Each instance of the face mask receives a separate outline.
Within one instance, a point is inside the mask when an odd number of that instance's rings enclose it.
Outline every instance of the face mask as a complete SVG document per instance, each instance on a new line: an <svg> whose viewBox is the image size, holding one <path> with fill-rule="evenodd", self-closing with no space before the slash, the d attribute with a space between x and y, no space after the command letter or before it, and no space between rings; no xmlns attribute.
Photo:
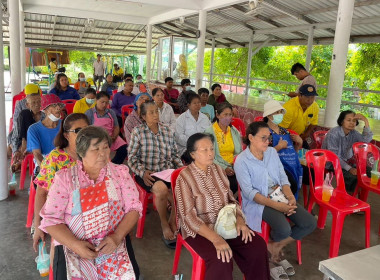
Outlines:
<svg viewBox="0 0 380 280"><path fill-rule="evenodd" d="M61 119L57 117L53 114L49 114L48 117L51 121L56 122L60 120Z"/></svg>
<svg viewBox="0 0 380 280"><path fill-rule="evenodd" d="M272 122L277 125L281 123L283 119L283 116L285 115L281 114L275 114L277 115L273 115L273 119Z"/></svg>
<svg viewBox="0 0 380 280"><path fill-rule="evenodd" d="M81 78L79 79L81 82L85 82L86 81L85 78Z"/></svg>
<svg viewBox="0 0 380 280"><path fill-rule="evenodd" d="M186 86L186 91L190 91L191 90L191 86Z"/></svg>
<svg viewBox="0 0 380 280"><path fill-rule="evenodd" d="M142 83L144 81L141 79L136 80L137 83Z"/></svg>
<svg viewBox="0 0 380 280"><path fill-rule="evenodd" d="M232 117L224 117L226 118L221 118L219 119L219 123L223 125L224 126L229 126L232 120Z"/></svg>
<svg viewBox="0 0 380 280"><path fill-rule="evenodd" d="M95 100L96 99L92 99L86 98L86 103L89 104L94 104Z"/></svg>

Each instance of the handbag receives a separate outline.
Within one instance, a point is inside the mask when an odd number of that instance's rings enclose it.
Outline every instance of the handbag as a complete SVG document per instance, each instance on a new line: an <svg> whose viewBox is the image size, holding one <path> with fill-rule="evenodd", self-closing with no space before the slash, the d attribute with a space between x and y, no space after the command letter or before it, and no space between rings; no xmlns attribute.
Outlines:
<svg viewBox="0 0 380 280"><path fill-rule="evenodd" d="M282 202L288 204L289 201L288 200L283 192L281 187L277 187L269 196L270 199L275 201L278 202Z"/></svg>
<svg viewBox="0 0 380 280"><path fill-rule="evenodd" d="M219 235L225 239L232 239L237 237L236 222L236 204L228 204L221 209L218 214L217 220L215 224L214 229Z"/></svg>

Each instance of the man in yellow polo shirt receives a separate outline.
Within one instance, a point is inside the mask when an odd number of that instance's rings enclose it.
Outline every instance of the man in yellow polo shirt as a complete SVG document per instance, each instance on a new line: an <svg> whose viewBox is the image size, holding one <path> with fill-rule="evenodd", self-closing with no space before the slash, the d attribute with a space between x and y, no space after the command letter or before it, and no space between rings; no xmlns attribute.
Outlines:
<svg viewBox="0 0 380 280"><path fill-rule="evenodd" d="M299 89L299 93L300 95L291 99L283 105L286 110L283 120L279 125L282 127L293 130L299 134L303 140L303 147L308 149L309 148L308 144L306 140L310 135L313 130L318 123L319 108L314 98L318 95L314 86L309 84L304 84Z"/></svg>
<svg viewBox="0 0 380 280"><path fill-rule="evenodd" d="M117 63L115 63L114 65L113 74L112 72L113 76L113 82L115 83L122 82L123 80L123 76L124 72L123 69L119 67Z"/></svg>

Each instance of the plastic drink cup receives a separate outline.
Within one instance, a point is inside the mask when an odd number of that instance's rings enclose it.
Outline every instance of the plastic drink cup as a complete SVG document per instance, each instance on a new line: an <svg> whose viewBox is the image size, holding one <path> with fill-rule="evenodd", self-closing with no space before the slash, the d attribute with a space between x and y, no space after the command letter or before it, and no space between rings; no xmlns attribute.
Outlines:
<svg viewBox="0 0 380 280"><path fill-rule="evenodd" d="M371 171L371 185L377 186L377 185L379 181L380 173L379 171Z"/></svg>
<svg viewBox="0 0 380 280"><path fill-rule="evenodd" d="M323 186L322 193L322 200L326 202L329 202L333 192L333 188L329 186Z"/></svg>
<svg viewBox="0 0 380 280"><path fill-rule="evenodd" d="M45 254L43 255L37 256L35 260L38 265L38 269L41 277L45 277L49 275L50 257L50 255L49 254Z"/></svg>

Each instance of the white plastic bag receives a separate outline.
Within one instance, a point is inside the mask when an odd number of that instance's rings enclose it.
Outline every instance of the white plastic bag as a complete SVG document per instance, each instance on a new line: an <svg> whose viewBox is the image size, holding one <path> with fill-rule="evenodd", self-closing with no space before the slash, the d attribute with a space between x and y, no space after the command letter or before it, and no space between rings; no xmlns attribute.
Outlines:
<svg viewBox="0 0 380 280"><path fill-rule="evenodd" d="M284 194L281 187L277 187L269 196L270 199L277 202L282 202L286 204L290 203Z"/></svg>
<svg viewBox="0 0 380 280"><path fill-rule="evenodd" d="M216 223L214 227L214 229L219 235L225 239L232 239L237 237L236 222L236 204L228 204L219 211Z"/></svg>

